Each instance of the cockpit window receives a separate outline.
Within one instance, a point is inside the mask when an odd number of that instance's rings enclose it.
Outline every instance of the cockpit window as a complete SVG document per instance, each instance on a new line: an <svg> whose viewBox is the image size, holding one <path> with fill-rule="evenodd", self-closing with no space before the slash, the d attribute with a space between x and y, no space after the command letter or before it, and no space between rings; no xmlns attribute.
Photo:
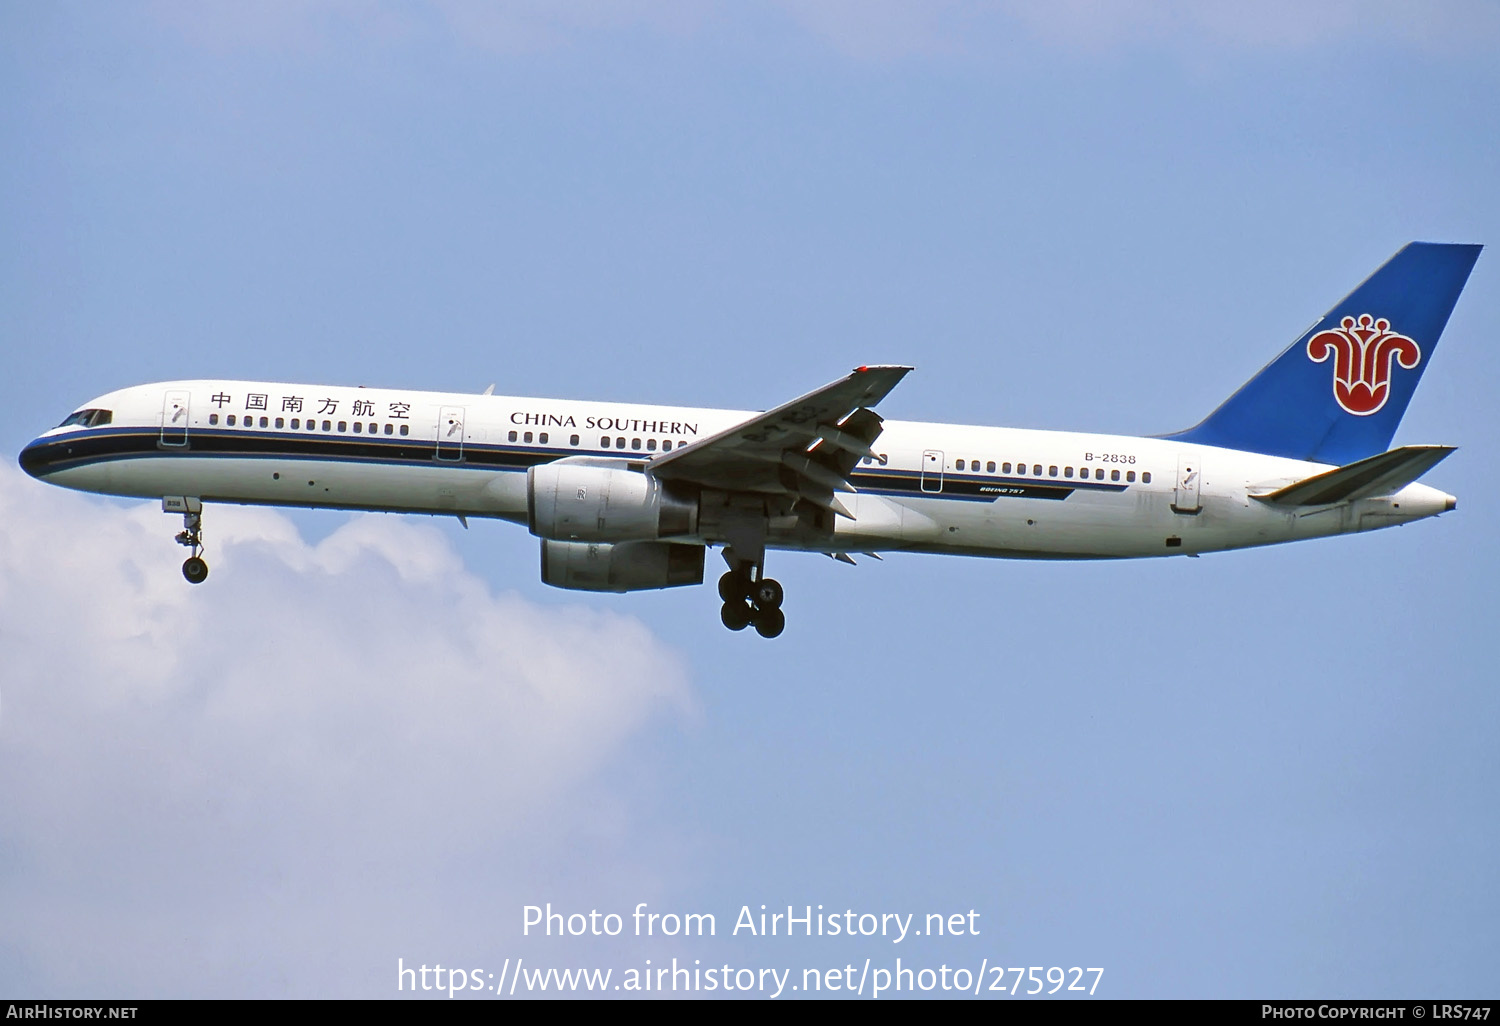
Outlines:
<svg viewBox="0 0 1500 1026"><path fill-rule="evenodd" d="M82 427L91 427L107 425L112 422L112 411L99 409L86 409L75 412L62 422L59 427L77 426Z"/></svg>

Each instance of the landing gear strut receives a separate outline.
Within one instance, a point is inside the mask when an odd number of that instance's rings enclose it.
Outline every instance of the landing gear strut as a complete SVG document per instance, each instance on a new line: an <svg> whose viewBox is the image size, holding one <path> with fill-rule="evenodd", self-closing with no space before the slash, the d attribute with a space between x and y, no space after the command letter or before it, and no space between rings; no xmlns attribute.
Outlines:
<svg viewBox="0 0 1500 1026"><path fill-rule="evenodd" d="M208 576L208 566L201 556L203 546L201 534L202 526L202 516L201 503L194 503L198 508L183 511L184 529L176 535L175 540L190 549L192 555L182 564L182 574L188 582L194 584L202 583ZM185 507L177 506L172 511Z"/></svg>
<svg viewBox="0 0 1500 1026"><path fill-rule="evenodd" d="M719 593L724 602L721 611L721 620L730 630L739 631L752 624L762 637L773 638L781 634L785 626L785 617L780 607L784 596L783 588L776 580L762 576L760 566L746 561L735 561L719 581Z"/></svg>

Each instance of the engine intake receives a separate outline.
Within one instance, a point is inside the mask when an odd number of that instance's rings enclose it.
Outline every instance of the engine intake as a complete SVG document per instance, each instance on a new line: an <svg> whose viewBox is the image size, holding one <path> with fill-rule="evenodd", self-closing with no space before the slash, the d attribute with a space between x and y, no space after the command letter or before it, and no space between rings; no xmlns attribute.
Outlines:
<svg viewBox="0 0 1500 1026"><path fill-rule="evenodd" d="M528 528L537 536L558 541L619 542L677 537L697 533L698 500L672 493L663 482L620 461L604 461L586 458L570 458L528 469Z"/></svg>
<svg viewBox="0 0 1500 1026"><path fill-rule="evenodd" d="M574 590L624 592L701 584L704 578L705 546L649 541L616 543L565 542L545 539L541 543L541 576L544 583L556 587Z"/></svg>

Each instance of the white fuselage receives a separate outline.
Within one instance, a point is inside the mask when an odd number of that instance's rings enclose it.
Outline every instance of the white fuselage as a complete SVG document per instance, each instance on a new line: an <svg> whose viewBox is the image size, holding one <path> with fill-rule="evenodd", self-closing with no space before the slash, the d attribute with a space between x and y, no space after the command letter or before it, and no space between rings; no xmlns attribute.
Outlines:
<svg viewBox="0 0 1500 1026"><path fill-rule="evenodd" d="M28 472L73 489L146 498L185 496L206 501L459 515L527 522L527 467L571 456L600 456L643 462L754 417L753 412L401 390L205 380L151 384L111 392L87 405L111 412L108 425L56 427L33 442L21 459ZM1023 558L1109 558L1193 554L1374 529L1432 516L1454 507L1450 495L1418 483L1389 496L1289 510L1251 497L1329 469L1320 464L1160 439L886 420L872 450L849 477L858 492L842 499L853 518L836 518L832 535L815 541L770 533L769 547L841 552L900 550Z"/></svg>

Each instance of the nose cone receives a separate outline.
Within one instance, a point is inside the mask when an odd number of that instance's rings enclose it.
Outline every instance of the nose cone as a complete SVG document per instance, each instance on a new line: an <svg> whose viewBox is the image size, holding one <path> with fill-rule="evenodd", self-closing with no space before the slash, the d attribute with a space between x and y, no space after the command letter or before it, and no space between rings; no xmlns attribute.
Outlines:
<svg viewBox="0 0 1500 1026"><path fill-rule="evenodd" d="M21 467L28 475L39 479L43 477L50 461L46 445L39 440L34 440L23 449L19 456L18 461Z"/></svg>

